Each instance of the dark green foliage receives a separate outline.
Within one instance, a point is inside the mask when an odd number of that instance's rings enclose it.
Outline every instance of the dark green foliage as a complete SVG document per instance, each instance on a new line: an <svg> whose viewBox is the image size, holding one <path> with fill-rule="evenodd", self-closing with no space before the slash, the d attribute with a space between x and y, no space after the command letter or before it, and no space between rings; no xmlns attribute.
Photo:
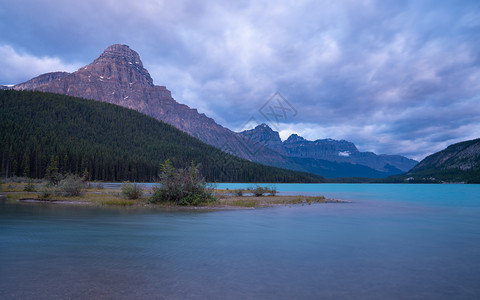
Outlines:
<svg viewBox="0 0 480 300"><path fill-rule="evenodd" d="M60 175L58 167L58 164L54 156L52 156L50 162L46 168L45 177L52 185L57 185L60 179Z"/></svg>
<svg viewBox="0 0 480 300"><path fill-rule="evenodd" d="M143 191L140 185L136 183L124 182L121 186L121 192L124 197L130 200L140 199L143 195Z"/></svg>
<svg viewBox="0 0 480 300"><path fill-rule="evenodd" d="M57 173L69 173L86 176L85 180L120 181L155 181L160 173L160 166L167 158L180 168L187 168L192 160L202 165L202 172L207 181L224 182L324 182L323 178L317 175L269 167L247 161L225 153L190 136L169 125L135 111L107 103L55 94L29 91L0 90L0 176L8 177L24 175L34 178L42 178L47 175L52 183L58 182Z"/></svg>
<svg viewBox="0 0 480 300"><path fill-rule="evenodd" d="M195 206L215 201L213 194L213 189L208 187L205 181L199 172L198 167L191 163L190 167L186 169L175 169L170 160L166 160L162 167L162 172L160 178L160 186L154 188L154 192L150 200L152 202L168 202L186 206L191 205Z"/></svg>

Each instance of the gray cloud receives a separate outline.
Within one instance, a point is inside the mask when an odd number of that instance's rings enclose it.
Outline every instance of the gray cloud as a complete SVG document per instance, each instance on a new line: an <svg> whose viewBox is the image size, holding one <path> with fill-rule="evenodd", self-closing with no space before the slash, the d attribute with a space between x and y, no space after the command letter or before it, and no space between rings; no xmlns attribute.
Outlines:
<svg viewBox="0 0 480 300"><path fill-rule="evenodd" d="M231 129L239 129L252 116L262 119L257 110L278 90L295 106L299 114L281 125L282 136L295 131L311 139L324 138L348 139L355 142L362 151L406 155L419 159L453 142L478 137L480 126L479 112L480 100L480 4L476 1L275 1L236 1L232 3L221 1L74 1L18 0L1 4L0 11L0 51L5 58L1 64L0 83L15 83L29 79L34 71L53 71L60 67L70 69L88 63L99 55L104 48L113 43L126 43L138 52L157 85L166 85L178 101L199 109ZM28 61L35 62L36 68L25 68Z"/></svg>

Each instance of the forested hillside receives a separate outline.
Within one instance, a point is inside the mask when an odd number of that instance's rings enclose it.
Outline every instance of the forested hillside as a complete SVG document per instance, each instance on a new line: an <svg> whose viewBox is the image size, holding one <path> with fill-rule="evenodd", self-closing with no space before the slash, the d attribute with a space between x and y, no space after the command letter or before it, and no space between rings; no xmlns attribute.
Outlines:
<svg viewBox="0 0 480 300"><path fill-rule="evenodd" d="M406 174L388 177L385 181L388 182L432 183L448 182L455 183L461 182L466 183L480 183L480 139L475 139L454 144L449 146L443 150L428 156Z"/></svg>
<svg viewBox="0 0 480 300"><path fill-rule="evenodd" d="M24 91L0 90L0 176L26 176L38 178L44 177L47 166L53 158L57 163L61 172L83 175L86 169L90 180L124 181L150 181L155 180L160 171L160 166L166 159L170 159L176 167L186 167L193 162L201 165L200 170L208 181L231 182L320 182L324 180L321 176L260 165L225 153L194 138L169 125L135 111L111 104L49 93Z"/></svg>

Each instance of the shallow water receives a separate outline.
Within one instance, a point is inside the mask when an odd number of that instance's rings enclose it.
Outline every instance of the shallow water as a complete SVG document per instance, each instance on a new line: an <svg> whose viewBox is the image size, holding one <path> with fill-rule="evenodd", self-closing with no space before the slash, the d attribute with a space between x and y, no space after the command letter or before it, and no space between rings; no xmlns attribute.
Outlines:
<svg viewBox="0 0 480 300"><path fill-rule="evenodd" d="M247 210L169 212L154 210L123 208L98 208L62 205L29 204L0 206L0 298L50 299L54 298L171 299L352 299L474 299L480 296L480 185L449 185L277 184L276 188L283 194L306 194L323 195L352 202ZM241 184L228 184L217 188L240 188Z"/></svg>

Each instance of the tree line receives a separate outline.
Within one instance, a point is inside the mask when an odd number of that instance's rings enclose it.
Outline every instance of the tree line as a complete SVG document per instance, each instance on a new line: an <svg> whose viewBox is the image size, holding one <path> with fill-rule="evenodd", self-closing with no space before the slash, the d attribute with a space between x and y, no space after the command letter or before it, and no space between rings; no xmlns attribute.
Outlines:
<svg viewBox="0 0 480 300"><path fill-rule="evenodd" d="M324 182L323 176L271 167L248 161L225 153L167 124L133 110L111 104L56 94L32 91L0 90L0 177L21 176L36 178L44 178L49 164L54 161L61 173L69 173L81 176L87 175L89 180L120 181L155 181L161 172L161 166L168 158L176 168L186 168L193 162L200 165L201 174L209 181L218 182Z"/></svg>

